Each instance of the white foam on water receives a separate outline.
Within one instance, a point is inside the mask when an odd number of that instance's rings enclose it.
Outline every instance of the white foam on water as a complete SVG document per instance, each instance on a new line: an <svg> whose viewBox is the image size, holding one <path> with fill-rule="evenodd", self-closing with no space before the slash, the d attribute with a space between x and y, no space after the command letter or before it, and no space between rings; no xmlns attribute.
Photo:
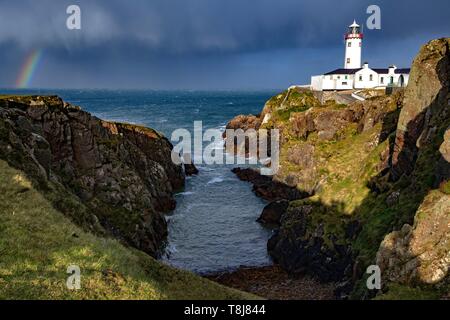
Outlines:
<svg viewBox="0 0 450 320"><path fill-rule="evenodd" d="M191 191L185 191L187 192L183 192L176 194L179 195L185 195L183 196L187 195L191 195L195 193Z"/></svg>
<svg viewBox="0 0 450 320"><path fill-rule="evenodd" d="M212 179L208 182L207 183L208 185L213 184L220 183L224 181L224 179L221 175L220 177L216 177Z"/></svg>

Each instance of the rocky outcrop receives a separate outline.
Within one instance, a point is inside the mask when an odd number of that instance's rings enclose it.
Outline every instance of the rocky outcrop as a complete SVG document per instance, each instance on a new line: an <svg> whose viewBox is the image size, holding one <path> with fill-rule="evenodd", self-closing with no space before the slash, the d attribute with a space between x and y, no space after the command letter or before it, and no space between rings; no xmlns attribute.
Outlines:
<svg viewBox="0 0 450 320"><path fill-rule="evenodd" d="M281 228L275 232L268 242L268 251L275 262L280 264L284 269L293 274L308 273L316 276L323 281L336 281L341 280L343 276L352 272L352 254L350 246L340 244L337 238L331 239L332 244L325 244L325 230L323 224L319 224L315 227L311 228L311 221L316 209L313 205L302 205L290 209L288 213L283 215L281 219Z"/></svg>
<svg viewBox="0 0 450 320"><path fill-rule="evenodd" d="M422 188L426 195L417 210L413 223L404 224L402 228L387 235L381 244L377 254L377 262L382 270L385 283L394 282L409 285L440 285L448 278L450 265L450 160L450 91L450 39L441 39L432 41L423 47L413 64L410 82L406 91L404 105L401 112L392 157L391 177L394 181L401 178L410 180L414 186L413 191ZM427 181L422 177L428 172Z"/></svg>
<svg viewBox="0 0 450 320"><path fill-rule="evenodd" d="M441 155L437 166L436 173L437 183L441 185L443 188L450 187L448 180L450 176L450 126L446 131L444 135L444 142L440 145L439 151Z"/></svg>
<svg viewBox="0 0 450 320"><path fill-rule="evenodd" d="M265 206L260 216L257 221L270 226L279 226L280 224L281 219L283 215L286 211L289 205L289 201L287 200L280 200L269 203L267 206Z"/></svg>
<svg viewBox="0 0 450 320"><path fill-rule="evenodd" d="M299 190L294 186L290 186L283 183L275 180L269 176L261 175L257 170L249 168L235 168L231 171L235 173L240 180L249 182L253 184L253 190L257 196L269 201L286 200L295 200L304 198L310 195Z"/></svg>
<svg viewBox="0 0 450 320"><path fill-rule="evenodd" d="M440 39L432 41L423 47L419 54L415 59L413 65L408 86L406 89L402 112L399 119L392 159L392 175L393 179L398 179L404 174L410 174L414 168L419 149L431 141L440 123L442 124L444 119L448 119L450 111L449 81L450 67L450 39Z"/></svg>
<svg viewBox="0 0 450 320"><path fill-rule="evenodd" d="M25 171L43 191L51 189L81 202L87 210L78 213L70 210L63 200L63 195L51 200L64 211L71 211L70 216L75 222L91 229L101 229L135 247L153 255L157 254L159 247L167 233L167 227L162 213L175 208L173 192L183 187L185 178L182 167L172 163L171 158L172 145L167 139L154 130L140 126L102 121L77 107L64 102L56 96L46 97L35 96L31 97L5 97L0 100L0 157L15 167Z"/></svg>
<svg viewBox="0 0 450 320"><path fill-rule="evenodd" d="M417 212L413 226L405 224L401 230L392 232L385 237L378 251L376 263L381 269L384 283L394 282L404 284L414 285L427 284L431 285L439 283L449 277L450 261L450 195L445 194L438 191L434 191L428 195Z"/></svg>
<svg viewBox="0 0 450 320"><path fill-rule="evenodd" d="M239 155L245 157L252 156L256 155L250 155L250 138L257 138L259 134L258 131L260 127L261 123L259 116L251 115L238 115L229 122L228 122L226 126L226 130L223 134L223 138L225 139L226 143L227 152ZM234 130L233 137L227 137L227 130ZM258 146L255 146L257 150L253 150L259 154ZM227 139L234 139L231 143ZM268 145L270 150L270 139ZM234 148L231 151L230 147Z"/></svg>
<svg viewBox="0 0 450 320"><path fill-rule="evenodd" d="M231 129L236 130L241 129L245 131L251 129L258 130L261 124L260 118L259 116L251 115L238 115L227 123L226 128L227 129ZM224 132L225 137L226 136L226 132Z"/></svg>

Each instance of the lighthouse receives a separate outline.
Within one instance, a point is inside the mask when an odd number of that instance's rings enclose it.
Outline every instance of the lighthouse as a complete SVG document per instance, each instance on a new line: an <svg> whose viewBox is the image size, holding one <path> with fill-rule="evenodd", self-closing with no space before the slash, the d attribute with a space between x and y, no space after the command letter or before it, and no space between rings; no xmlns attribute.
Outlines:
<svg viewBox="0 0 450 320"><path fill-rule="evenodd" d="M368 62L362 63L362 44L363 34L360 26L355 21L349 26L345 36L345 57L344 68L339 68L321 75L311 76L311 84L308 86L314 91L346 91L351 90L374 89L384 90L388 87L404 87L408 84L410 71L410 68L397 68L394 66L387 68L374 68L370 67Z"/></svg>
<svg viewBox="0 0 450 320"><path fill-rule="evenodd" d="M358 25L355 20L351 26L350 24L348 31L345 36L345 44L346 48L345 53L345 58L344 69L356 69L361 68L361 61L362 43L363 35L361 31L360 25Z"/></svg>

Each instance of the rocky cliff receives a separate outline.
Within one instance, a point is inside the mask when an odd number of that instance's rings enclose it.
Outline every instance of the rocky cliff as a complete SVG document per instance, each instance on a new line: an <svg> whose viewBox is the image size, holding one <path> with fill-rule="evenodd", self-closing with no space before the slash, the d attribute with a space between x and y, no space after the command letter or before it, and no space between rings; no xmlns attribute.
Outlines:
<svg viewBox="0 0 450 320"><path fill-rule="evenodd" d="M450 100L450 39L442 39L431 42L424 46L414 62L409 85L406 91L398 125L392 154L391 179L395 181L406 180L413 184L416 191L421 190L421 194L425 194L411 223L403 225L402 228L387 235L381 244L377 256L377 263L382 269L385 282L395 282L408 285L434 285L449 294L450 244Z"/></svg>
<svg viewBox="0 0 450 320"><path fill-rule="evenodd" d="M365 287L366 267L378 263L383 272L383 292L401 286L414 287L418 290L431 290L440 297L446 296L450 248L448 239L450 220L448 133L450 123L449 70L449 38L432 41L423 47L413 63L410 82L406 90L387 96L377 96L345 105L332 100L320 101L315 92L293 87L267 101L258 121L247 115L242 126L247 127L250 122L258 124L260 128L278 128L281 133L281 168L272 180L290 187L294 186L304 195L303 199L291 201L288 206L271 203L264 213L277 227L274 235L268 242L269 254L289 273L310 273L325 281L339 281L337 294L342 297L365 298L375 296ZM233 121L233 127L239 127L239 121Z"/></svg>
<svg viewBox="0 0 450 320"><path fill-rule="evenodd" d="M102 234L109 234L156 257L159 248L167 233L167 228L163 213L176 207L172 192L184 186L184 173L182 167L173 164L171 160L171 143L159 133L149 128L133 125L103 121L55 96L9 97L4 95L0 100L0 157L16 168L25 171L32 181L55 206L83 228Z"/></svg>

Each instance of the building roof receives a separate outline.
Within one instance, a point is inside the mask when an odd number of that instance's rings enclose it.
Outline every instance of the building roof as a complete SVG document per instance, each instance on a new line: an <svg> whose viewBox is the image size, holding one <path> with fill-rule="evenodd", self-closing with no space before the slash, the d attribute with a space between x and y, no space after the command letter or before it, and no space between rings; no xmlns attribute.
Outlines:
<svg viewBox="0 0 450 320"><path fill-rule="evenodd" d="M394 70L395 74L409 74L410 72L410 68L404 68L400 69L398 68ZM389 68L381 68L383 69L375 68L371 68L371 69L379 74L388 74L389 72Z"/></svg>
<svg viewBox="0 0 450 320"><path fill-rule="evenodd" d="M340 68L324 74L326 75L343 74L354 74L363 68L349 69Z"/></svg>
<svg viewBox="0 0 450 320"><path fill-rule="evenodd" d="M395 72L397 74L409 74L410 72L410 68L404 68L402 69L396 69Z"/></svg>
<svg viewBox="0 0 450 320"><path fill-rule="evenodd" d="M349 69L340 68L324 74L325 75L343 75L354 74L359 71L363 68ZM369 68L379 74L387 74L389 73L389 69L387 68ZM403 69L395 69L395 74L407 74L411 73L409 68L405 68Z"/></svg>

